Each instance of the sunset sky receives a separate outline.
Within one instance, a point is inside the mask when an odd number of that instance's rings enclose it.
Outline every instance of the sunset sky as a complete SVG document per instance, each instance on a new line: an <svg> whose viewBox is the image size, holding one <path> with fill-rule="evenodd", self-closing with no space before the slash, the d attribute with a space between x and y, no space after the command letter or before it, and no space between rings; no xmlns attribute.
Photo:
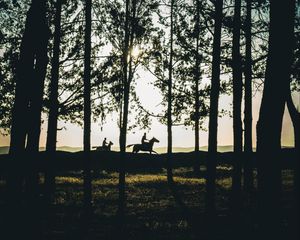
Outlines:
<svg viewBox="0 0 300 240"><path fill-rule="evenodd" d="M92 123L92 130L91 134L92 146L99 145L102 143L104 137L113 142L115 147L118 146L118 141L119 133L116 115L109 115L107 118L107 123L103 126L101 132L101 125L98 123ZM148 109L154 112L161 110L157 105L161 100L160 94L150 84L153 79L151 76L145 73L145 78L142 74L141 77L137 82L137 92L143 105ZM66 130L62 130L58 132L58 137L57 146L63 146L82 147L83 143L83 131L81 127L73 124L60 122L58 127L66 127ZM173 127L173 147L194 147L194 134L193 129L179 126L181 127ZM232 117L226 116L219 119L218 145L232 145L233 143ZM161 141L154 146L159 147L163 147L167 146L167 127L154 119L151 130L147 131L147 137L150 138L154 136ZM293 130L291 121L287 109L286 109L283 123L282 140L282 145L287 146L293 146ZM258 117L259 108L261 99L261 93L256 93L253 98L253 135L254 147L256 138L255 127ZM136 129L134 132L128 132L127 144L135 143L139 143L143 134L143 130ZM230 109L230 104L232 101L232 96L222 96L220 99L220 107L223 108ZM41 141L40 146L45 146L46 138L47 116L43 115L44 122L42 126ZM208 133L204 131L200 131L200 146L206 146L208 139ZM9 145L9 137L0 136L1 146L5 146ZM207 128L207 120L205 125Z"/></svg>
<svg viewBox="0 0 300 240"><path fill-rule="evenodd" d="M157 113L161 112L163 110L159 104L162 100L162 98L157 89L154 89L151 83L155 80L153 76L143 70L140 69L138 73L139 77L136 82L137 82L136 90L143 106L152 112ZM98 123L93 123L91 135L92 146L99 145L102 143L104 137L113 142L114 146L118 146L119 130L117 124L117 114L107 116L107 123L102 126ZM59 122L58 127L60 128L64 127L67 128L58 132L57 146L63 146L82 147L83 143L83 131L82 127L69 123ZM178 126L173 128L173 147L194 147L194 131L190 128ZM233 145L233 138L232 119L228 116L219 119L218 138L218 145ZM151 130L146 130L148 139L154 136L161 141L156 145L156 147L163 147L167 146L167 127L161 124L154 118ZM282 145L287 146L293 146L294 137L292 124L289 116L287 110L286 110L284 115L282 137ZM258 117L259 110L261 99L261 92L257 92L253 97L253 143L255 147L256 136L256 132L255 128ZM144 132L144 130L134 129L136 130L127 133L127 144L135 143L139 143ZM231 111L232 96L221 96L220 101L220 109L224 108ZM47 115L43 114L43 118L44 122L42 128L40 146L45 146L46 139L47 119ZM206 146L208 141L208 133L204 131L200 131L200 146ZM9 136L0 136L0 146L9 146ZM105 55L112 49L108 48L101 53ZM300 105L300 98L297 95L298 108ZM139 54L138 50L134 50L133 55L137 55ZM208 124L207 118L205 125L206 129ZM203 80L209 82L209 78ZM227 77L223 75L221 79Z"/></svg>

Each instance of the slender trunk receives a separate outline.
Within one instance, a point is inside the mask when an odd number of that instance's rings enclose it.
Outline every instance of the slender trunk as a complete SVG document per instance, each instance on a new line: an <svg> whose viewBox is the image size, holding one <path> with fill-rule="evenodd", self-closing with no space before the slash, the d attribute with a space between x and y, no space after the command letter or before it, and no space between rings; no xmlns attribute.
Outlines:
<svg viewBox="0 0 300 240"><path fill-rule="evenodd" d="M120 135L119 139L120 147L120 158L119 181L119 194L118 209L118 213L121 218L124 216L125 206L125 183L126 185L125 178L125 167L124 160L125 162L126 142L127 127L128 117L129 93L128 74L128 61L130 33L129 32L129 22L130 14L129 9L130 1L126 0L126 7L125 22L124 31L125 35L124 42L124 46L122 59L123 69L122 68L123 74L123 110L122 121L120 127Z"/></svg>
<svg viewBox="0 0 300 240"><path fill-rule="evenodd" d="M240 200L241 190L241 168L242 146L242 126L241 113L242 91L242 70L240 50L240 42L241 20L241 0L235 0L234 14L233 41L232 51L232 55L233 87L233 119L234 153L233 175L232 182L232 205L233 209L239 209L241 204L241 198Z"/></svg>
<svg viewBox="0 0 300 240"><path fill-rule="evenodd" d="M91 70L91 10L92 4L91 0L86 0L85 13L85 20L86 24L85 29L85 41L84 64L84 140L83 138L84 146L85 163L84 180L84 201L85 205L89 210L90 206L91 208L92 196L91 175L90 164L91 132L91 84L90 80Z"/></svg>
<svg viewBox="0 0 300 240"><path fill-rule="evenodd" d="M222 13L223 5L223 0L215 1L215 22L213 44L212 76L211 84L210 101L209 128L208 151L207 169L206 184L206 210L208 214L213 215L215 212L215 190L216 168L217 146L218 115L218 109L219 105L218 103L219 99L220 87L220 64L221 42Z"/></svg>
<svg viewBox="0 0 300 240"><path fill-rule="evenodd" d="M251 63L252 65L251 42L252 42L251 35L252 19L251 10L251 6L252 0L247 0L246 5L246 10L245 31L246 45L246 49L245 74L244 72L245 78L245 97L244 120L244 129L245 127L244 136L244 148L245 156L244 181L244 187L247 192L251 192L253 189L253 177L252 154L253 150L252 143L252 68Z"/></svg>
<svg viewBox="0 0 300 240"><path fill-rule="evenodd" d="M299 156L300 154L300 112L297 110L295 105L294 105L291 93L290 88L288 88L287 101L287 105L290 116L293 124L294 132L294 148L295 146L297 156ZM299 199L300 190L299 186L300 168L299 160L294 163L294 190L297 204L299 202L300 197ZM298 209L297 213L299 213L299 205L297 205Z"/></svg>
<svg viewBox="0 0 300 240"><path fill-rule="evenodd" d="M173 182L172 161L171 163L172 151L172 79L173 59L173 16L174 0L171 0L171 6L170 13L171 11L170 22L170 50L169 65L168 69L169 73L168 84L168 92L167 119L167 145L167 158L168 163L167 172L167 178L169 183L172 184Z"/></svg>
<svg viewBox="0 0 300 240"><path fill-rule="evenodd" d="M281 166L280 161L281 139L282 121L284 112L287 90L289 86L290 74L290 68L292 61L294 29L295 0L290 0L283 3L276 0L270 0L270 23L269 48L263 94L257 126L257 144L258 166L258 188L260 220L260 225L262 233L262 238L278 237L281 208L280 200L281 196Z"/></svg>
<svg viewBox="0 0 300 240"><path fill-rule="evenodd" d="M200 173L200 169L199 148L199 121L200 117L199 108L200 108L199 93L200 72L200 64L199 49L200 41L199 43L200 35L200 4L199 0L196 0L196 20L195 24L196 38L196 44L195 65L195 72L194 76L195 84L195 150L195 155L196 159L195 160L194 171L197 175L198 174Z"/></svg>
<svg viewBox="0 0 300 240"><path fill-rule="evenodd" d="M51 74L50 91L49 104L50 104L48 120L47 138L46 147L46 151L48 155L49 161L53 161L55 157L57 136L58 110L58 93L59 71L59 58L60 52L61 30L61 20L62 0L57 0L56 4L55 21L54 40L53 53ZM47 202L51 202L51 201L55 186L55 178L53 170L50 163L45 176L45 184L46 190L45 194Z"/></svg>

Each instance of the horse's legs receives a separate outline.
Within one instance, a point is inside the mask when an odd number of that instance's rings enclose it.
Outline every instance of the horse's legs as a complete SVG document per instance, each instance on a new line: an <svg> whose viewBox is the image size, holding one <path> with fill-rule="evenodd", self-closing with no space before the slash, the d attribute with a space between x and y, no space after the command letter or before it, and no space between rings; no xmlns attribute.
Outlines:
<svg viewBox="0 0 300 240"><path fill-rule="evenodd" d="M131 152L136 153L139 151L136 145L133 146L133 151Z"/></svg>

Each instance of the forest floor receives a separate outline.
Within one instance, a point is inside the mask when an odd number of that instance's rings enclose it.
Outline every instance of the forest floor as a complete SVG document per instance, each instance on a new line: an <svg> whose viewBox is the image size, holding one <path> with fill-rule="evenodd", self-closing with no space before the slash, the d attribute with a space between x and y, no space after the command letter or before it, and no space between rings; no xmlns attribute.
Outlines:
<svg viewBox="0 0 300 240"><path fill-rule="evenodd" d="M117 215L118 195L118 174L114 172L100 171L94 173L93 188L93 216L87 231L82 231L83 224L81 220L83 213L82 203L83 197L83 182L81 172L62 173L56 178L57 186L54 205L46 225L45 234L45 239L117 239L121 238L126 239L213 239L255 239L256 230L255 203L250 203L247 196L244 196L244 203L247 207L241 215L237 227L237 222L233 222L228 209L231 184L230 169L226 166L218 166L216 196L217 218L209 224L204 213L205 189L205 176L194 176L192 168L179 168L174 170L174 178L178 192L189 212L185 213L175 201L168 186L165 169L160 171L131 173L126 176L126 214L122 231L119 228ZM288 170L283 170L283 197L282 202L285 214L283 218L284 233L285 239L292 239L291 225L290 220L293 210L292 172Z"/></svg>
<svg viewBox="0 0 300 240"><path fill-rule="evenodd" d="M243 195L244 208L238 221L234 221L228 208L231 185L231 168L227 165L220 165L217 170L217 180L216 197L217 217L212 221L208 221L204 211L205 207L205 168L201 169L201 176L195 176L191 167L181 167L174 170L174 179L178 192L187 208L188 213L177 204L171 192L167 182L166 171L163 167L161 170L137 171L126 174L126 212L122 229L120 227L117 215L118 201L118 173L114 171L93 171L93 214L88 224L84 217L85 210L83 206L83 176L82 171L60 171L56 177L56 188L54 201L49 210L42 218L43 239L49 240L82 239L92 240L97 239L159 239L185 240L200 239L220 239L257 239L257 217L255 198L255 191L251 202L248 195ZM294 234L292 221L294 211L293 192L293 175L291 170L283 170L283 192L282 205L284 209L282 226L285 239L293 239ZM44 178L41 177L41 184Z"/></svg>

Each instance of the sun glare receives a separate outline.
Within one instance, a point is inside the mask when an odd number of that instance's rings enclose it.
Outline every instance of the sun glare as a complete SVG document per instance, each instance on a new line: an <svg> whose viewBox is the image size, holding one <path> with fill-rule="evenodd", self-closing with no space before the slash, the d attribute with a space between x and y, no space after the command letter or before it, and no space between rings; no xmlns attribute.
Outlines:
<svg viewBox="0 0 300 240"><path fill-rule="evenodd" d="M139 56L140 52L140 50L138 46L136 46L132 49L131 54L133 58L137 58Z"/></svg>

